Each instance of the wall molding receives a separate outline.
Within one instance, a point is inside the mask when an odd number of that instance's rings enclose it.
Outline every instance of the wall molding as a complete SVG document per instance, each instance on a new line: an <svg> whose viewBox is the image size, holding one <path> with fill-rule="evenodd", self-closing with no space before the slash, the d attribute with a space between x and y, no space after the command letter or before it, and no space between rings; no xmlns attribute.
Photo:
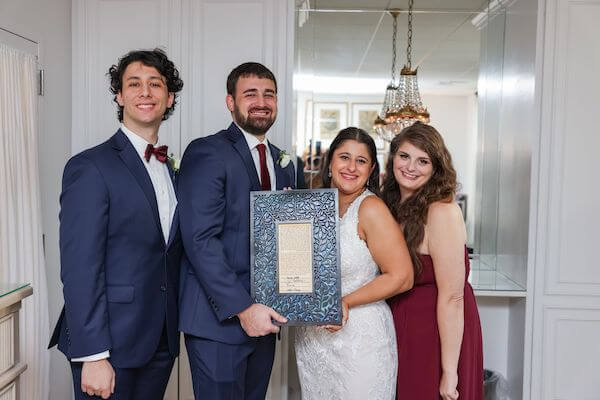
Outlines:
<svg viewBox="0 0 600 400"><path fill-rule="evenodd" d="M600 274L589 276L582 274L575 275L571 273L573 258L579 256L580 252L573 254L566 254L565 244L570 243L573 248L573 241L579 241L570 234L574 228L568 229L562 223L572 224L570 212L583 212L575 207L575 199L582 195L565 190L565 185L569 185L578 175L567 174L569 170L579 171L585 165L578 160L566 159L571 154L567 152L574 144L566 133L573 129L568 126L573 114L572 106L578 108L580 104L573 104L573 82L569 80L571 70L584 60L573 59L574 47L581 44L580 38L573 37L570 16L575 8L588 5L600 6L600 1L579 1L559 0L556 5L556 13L553 19L556 30L552 43L554 53L552 58L553 70L557 78L553 83L550 99L552 113L548 141L550 151L548 196L547 225L548 246L546 250L547 270L545 286L545 295L600 296ZM581 252L592 252L587 246L582 246ZM590 270L595 270L594 265L589 265ZM578 267L582 267L580 259ZM578 166L572 167L575 162Z"/></svg>
<svg viewBox="0 0 600 400"><path fill-rule="evenodd" d="M583 342L582 334L590 331L592 325L600 332L600 307L572 307L546 306L544 310L544 329L547 334L544 338L544 362L541 366L542 370L542 379L539 383L543 391L540 398L557 400L565 398L588 398L582 393L560 393L565 390L584 390L586 385L571 383L575 380L583 380L593 382L591 375L595 375L595 371L590 373L588 368L572 368L580 362L581 366L590 365L595 365L597 360L596 356L600 356L600 350L596 350L597 355L593 352L597 347L596 335L587 342ZM565 324L575 325L579 324L582 329L575 329L572 325L569 330L570 336L559 337L567 331ZM578 361L568 359L571 357L564 355L579 350ZM581 347L574 349L574 343ZM589 360L584 359L585 355L589 355Z"/></svg>

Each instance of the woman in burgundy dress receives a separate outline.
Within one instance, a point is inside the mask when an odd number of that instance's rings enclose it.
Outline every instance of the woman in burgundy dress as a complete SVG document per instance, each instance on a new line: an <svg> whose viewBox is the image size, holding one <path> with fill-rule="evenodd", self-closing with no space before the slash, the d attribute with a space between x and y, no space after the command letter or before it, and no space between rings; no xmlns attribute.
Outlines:
<svg viewBox="0 0 600 400"><path fill-rule="evenodd" d="M399 362L398 367L397 400L409 399L428 400L483 400L483 367L481 327L473 290L467 281L469 270L469 261L466 249L466 231L461 211L454 199L457 186L456 173L452 165L451 157L439 133L429 125L417 123L402 131L391 143L382 197L402 227L415 269L415 283L413 289L394 298L391 305L396 330Z"/></svg>

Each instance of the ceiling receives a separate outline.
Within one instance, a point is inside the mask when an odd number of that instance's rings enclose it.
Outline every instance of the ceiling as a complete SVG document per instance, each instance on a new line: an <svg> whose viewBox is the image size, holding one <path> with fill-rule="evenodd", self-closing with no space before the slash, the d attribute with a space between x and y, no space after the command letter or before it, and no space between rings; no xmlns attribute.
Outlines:
<svg viewBox="0 0 600 400"><path fill-rule="evenodd" d="M296 73L325 77L372 78L389 81L391 77L392 47L392 32L393 18L383 10L397 8L406 11L408 7L408 0L297 0L296 55ZM479 65L480 33L470 21L487 6L487 0L415 0L413 20L412 65L419 67L419 83L422 93L471 93L475 92ZM406 61L407 29L407 13L398 15L397 57L398 73ZM381 92L381 87L375 90Z"/></svg>

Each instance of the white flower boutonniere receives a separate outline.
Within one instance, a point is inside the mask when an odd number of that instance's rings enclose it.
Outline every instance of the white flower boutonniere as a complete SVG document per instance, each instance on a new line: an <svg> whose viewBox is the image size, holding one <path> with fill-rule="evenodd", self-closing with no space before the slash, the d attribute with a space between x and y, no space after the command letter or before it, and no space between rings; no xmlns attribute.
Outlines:
<svg viewBox="0 0 600 400"><path fill-rule="evenodd" d="M282 150L279 155L278 162L278 163L282 168L286 168L289 163L290 163L291 159L290 155L284 150Z"/></svg>
<svg viewBox="0 0 600 400"><path fill-rule="evenodd" d="M174 172L178 172L179 170L181 160L178 158L174 157L174 155L172 152L168 157L168 162Z"/></svg>

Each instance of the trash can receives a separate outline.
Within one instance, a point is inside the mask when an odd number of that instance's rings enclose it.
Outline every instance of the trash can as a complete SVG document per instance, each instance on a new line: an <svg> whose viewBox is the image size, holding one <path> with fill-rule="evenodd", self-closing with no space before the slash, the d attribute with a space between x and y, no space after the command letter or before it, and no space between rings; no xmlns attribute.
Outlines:
<svg viewBox="0 0 600 400"><path fill-rule="evenodd" d="M484 400L510 400L509 395L508 387L508 383L504 377L498 372L485 369L484 372Z"/></svg>

